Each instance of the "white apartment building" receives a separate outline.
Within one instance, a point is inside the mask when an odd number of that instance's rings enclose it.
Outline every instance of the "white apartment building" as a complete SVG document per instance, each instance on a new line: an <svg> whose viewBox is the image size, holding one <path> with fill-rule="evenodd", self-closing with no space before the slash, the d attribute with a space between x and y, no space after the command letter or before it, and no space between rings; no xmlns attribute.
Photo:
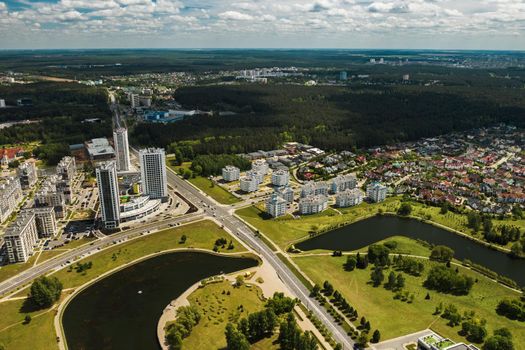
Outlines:
<svg viewBox="0 0 525 350"><path fill-rule="evenodd" d="M249 193L254 192L258 190L259 182L256 177L246 176L245 176L240 178L240 189L245 192Z"/></svg>
<svg viewBox="0 0 525 350"><path fill-rule="evenodd" d="M222 176L225 182L230 182L239 180L240 176L240 169L236 167L231 165L226 165L222 170Z"/></svg>
<svg viewBox="0 0 525 350"><path fill-rule="evenodd" d="M263 174L263 176L268 174L269 170L269 166L265 159L259 159L257 160L255 160L252 164L252 170Z"/></svg>
<svg viewBox="0 0 525 350"><path fill-rule="evenodd" d="M288 202L283 198L276 193L273 193L266 203L266 209L267 213L274 217L284 216L286 213L287 206Z"/></svg>
<svg viewBox="0 0 525 350"><path fill-rule="evenodd" d="M385 200L387 192L387 187L377 182L375 182L368 185L366 191L367 196L371 201L376 202L380 202Z"/></svg>
<svg viewBox="0 0 525 350"><path fill-rule="evenodd" d="M13 213L23 198L22 188L19 180L12 177L6 177L1 185L0 183L0 221L3 222Z"/></svg>
<svg viewBox="0 0 525 350"><path fill-rule="evenodd" d="M7 252L7 256L10 263L22 262L26 262L33 253L33 249L38 239L37 229L35 221L35 215L30 212L24 212L19 215L15 222L10 225L7 229L4 236Z"/></svg>
<svg viewBox="0 0 525 350"><path fill-rule="evenodd" d="M284 199L289 203L292 203L294 200L294 192L292 188L288 186L284 186L280 187L275 187L273 191Z"/></svg>
<svg viewBox="0 0 525 350"><path fill-rule="evenodd" d="M290 175L288 170L280 169L282 170L273 171L271 180L273 185L276 186L285 186L289 185Z"/></svg>
<svg viewBox="0 0 525 350"><path fill-rule="evenodd" d="M336 196L336 205L339 207L348 207L358 205L363 201L364 194L361 190L357 188L352 188L354 189L347 189L343 192L339 192Z"/></svg>
<svg viewBox="0 0 525 350"><path fill-rule="evenodd" d="M300 214L305 215L313 214L321 212L327 209L328 205L328 198L324 195L314 195L299 199L299 210Z"/></svg>
<svg viewBox="0 0 525 350"><path fill-rule="evenodd" d="M22 189L28 189L33 187L36 183L38 179L36 167L34 162L27 161L19 165L17 172Z"/></svg>
<svg viewBox="0 0 525 350"><path fill-rule="evenodd" d="M130 102L131 108L138 108L140 105L140 96L137 94L130 93L128 96Z"/></svg>
<svg viewBox="0 0 525 350"><path fill-rule="evenodd" d="M26 210L32 212L35 214L35 219L38 235L40 238L45 237L53 237L57 232L57 224L55 212L54 208L50 206L46 207L39 207Z"/></svg>
<svg viewBox="0 0 525 350"><path fill-rule="evenodd" d="M309 196L313 196L320 195L327 196L329 191L329 186L323 181L318 182L310 181L303 185L301 192L301 197L304 198Z"/></svg>
<svg viewBox="0 0 525 350"><path fill-rule="evenodd" d="M96 175L99 194L101 216L104 227L108 229L117 228L120 223L120 201L116 165L114 161L109 161L107 162L100 163L96 170Z"/></svg>
<svg viewBox="0 0 525 350"><path fill-rule="evenodd" d="M251 171L246 172L246 177L251 177L256 179L258 183L258 185L263 183L264 179L264 173L252 169Z"/></svg>
<svg viewBox="0 0 525 350"><path fill-rule="evenodd" d="M130 157L129 152L128 133L127 129L123 128L119 128L113 131L114 145L116 157L117 165L117 170L122 172L129 171L131 167Z"/></svg>
<svg viewBox="0 0 525 350"><path fill-rule="evenodd" d="M335 194L336 193L342 192L348 189L352 189L356 187L357 183L357 179L355 175L353 174L346 174L344 175L339 175L332 179L331 184L331 192Z"/></svg>
<svg viewBox="0 0 525 350"><path fill-rule="evenodd" d="M53 207L57 218L64 218L65 208L66 202L65 197L61 190L57 190L57 182L59 181L57 175L52 175L47 178L42 185L41 189L35 194L35 207Z"/></svg>
<svg viewBox="0 0 525 350"><path fill-rule="evenodd" d="M74 198L73 181L77 173L76 162L74 157L67 156L62 158L56 168L56 173L58 177L56 184L57 191L62 193L64 197L66 203L71 204Z"/></svg>
<svg viewBox="0 0 525 350"><path fill-rule="evenodd" d="M153 199L160 199L164 201L168 199L168 192L166 168L165 149L155 148L149 148L147 149L143 149L139 151L139 156L141 171L141 177L143 193Z"/></svg>

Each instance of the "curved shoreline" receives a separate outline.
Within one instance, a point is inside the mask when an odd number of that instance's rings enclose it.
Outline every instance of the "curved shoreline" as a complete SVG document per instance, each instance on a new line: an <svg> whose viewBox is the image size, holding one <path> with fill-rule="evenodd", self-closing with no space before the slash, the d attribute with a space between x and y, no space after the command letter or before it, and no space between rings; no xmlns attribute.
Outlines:
<svg viewBox="0 0 525 350"><path fill-rule="evenodd" d="M175 248L149 254L126 263L104 273L76 288L72 294L68 295L58 307L54 320L54 324L57 337L57 344L60 350L67 350L68 348L63 325L62 320L64 312L70 302L80 293L84 290L103 279L126 268L141 262L161 255L180 252L199 252L217 256L228 257L242 257L251 258L257 261L258 265L262 262L259 257L249 251L232 253L221 253L202 248Z"/></svg>

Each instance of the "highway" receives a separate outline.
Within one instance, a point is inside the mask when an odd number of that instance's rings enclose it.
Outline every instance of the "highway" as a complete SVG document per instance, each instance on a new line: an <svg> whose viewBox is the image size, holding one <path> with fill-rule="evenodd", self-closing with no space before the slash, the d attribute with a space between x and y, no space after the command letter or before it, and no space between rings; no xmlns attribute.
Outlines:
<svg viewBox="0 0 525 350"><path fill-rule="evenodd" d="M168 184L199 208L204 210L207 214L212 216L222 224L226 228L260 255L274 268L280 278L290 290L327 328L332 334L335 340L342 345L344 349L352 349L354 345L354 341L350 338L342 328L333 321L333 317L328 314L324 308L314 300L309 297L310 292L293 273L262 240L255 236L251 229L241 220L229 213L228 206L220 205L208 196L204 194L190 184L179 177L174 171L167 167Z"/></svg>

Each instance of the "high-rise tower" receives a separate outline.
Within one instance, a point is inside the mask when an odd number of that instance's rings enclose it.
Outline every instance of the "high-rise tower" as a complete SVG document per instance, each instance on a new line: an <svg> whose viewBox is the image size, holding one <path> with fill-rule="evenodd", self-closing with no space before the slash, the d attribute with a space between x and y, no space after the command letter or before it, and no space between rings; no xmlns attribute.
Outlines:
<svg viewBox="0 0 525 350"><path fill-rule="evenodd" d="M127 129L123 128L119 128L114 130L113 134L116 157L117 162L116 163L118 171L129 171L131 166L129 151L128 136Z"/></svg>
<svg viewBox="0 0 525 350"><path fill-rule="evenodd" d="M159 198L166 201L168 197L167 180L165 157L165 153L164 149L156 148L149 148L147 149L143 149L139 151L139 155L141 171L141 178L143 189L143 193L154 199Z"/></svg>
<svg viewBox="0 0 525 350"><path fill-rule="evenodd" d="M118 227L120 223L120 205L118 185L116 163L113 161L100 163L96 170L96 175L99 193L100 205L100 210L104 227L109 229Z"/></svg>

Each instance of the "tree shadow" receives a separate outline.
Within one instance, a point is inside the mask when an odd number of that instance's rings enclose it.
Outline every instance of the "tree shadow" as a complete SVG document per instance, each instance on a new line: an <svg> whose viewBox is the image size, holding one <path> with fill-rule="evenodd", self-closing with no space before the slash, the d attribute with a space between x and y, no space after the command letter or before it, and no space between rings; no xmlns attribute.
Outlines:
<svg viewBox="0 0 525 350"><path fill-rule="evenodd" d="M29 297L25 299L22 305L19 310L20 313L24 313L25 314L37 311L48 308L46 307L42 307L38 305Z"/></svg>

